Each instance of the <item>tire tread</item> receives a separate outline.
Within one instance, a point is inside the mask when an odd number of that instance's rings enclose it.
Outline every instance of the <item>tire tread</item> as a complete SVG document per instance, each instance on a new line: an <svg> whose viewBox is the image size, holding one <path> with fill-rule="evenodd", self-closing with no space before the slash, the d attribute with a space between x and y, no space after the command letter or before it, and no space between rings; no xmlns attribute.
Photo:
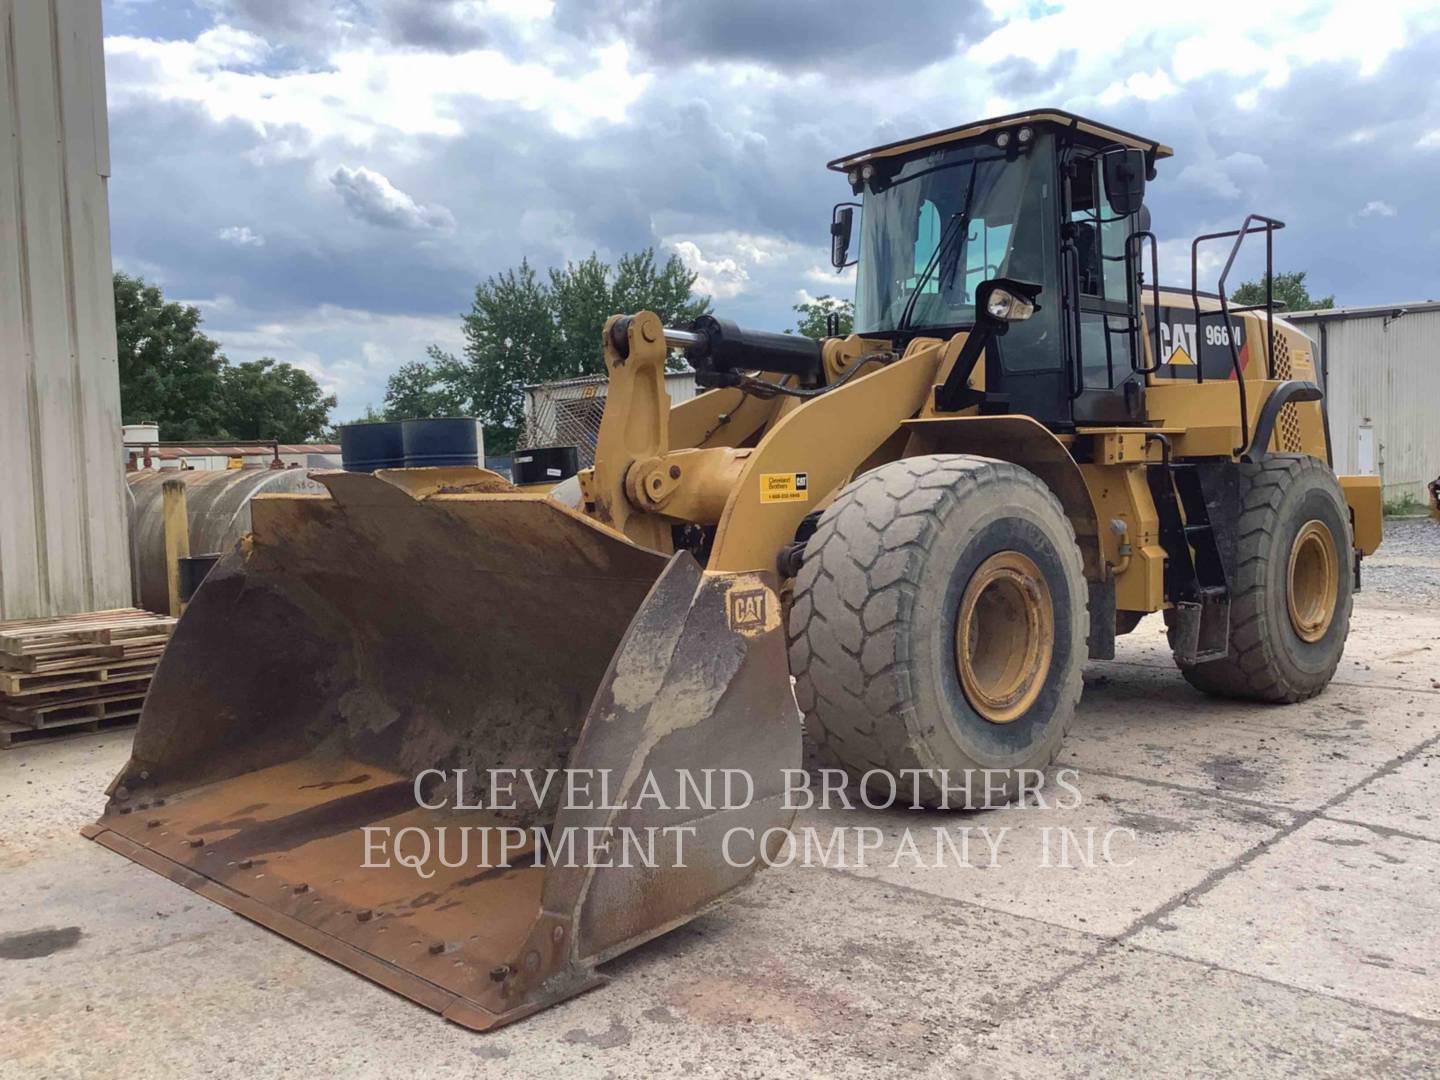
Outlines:
<svg viewBox="0 0 1440 1080"><path fill-rule="evenodd" d="M827 509L809 543L795 586L789 621L790 662L806 727L822 764L855 773L879 768L897 776L904 770L926 770L937 767L911 702L916 674L905 633L881 633L911 615L919 592L915 579L926 548L959 507L976 494L1004 483L1021 483L1051 502L1071 541L1059 554L1070 565L1073 581L1084 582L1081 559L1072 528L1057 498L1037 475L1015 465L973 455L941 454L904 459L876 469L851 483ZM1077 670L1072 691L1063 705L1062 736L1084 687ZM917 786L923 801L939 801L941 789L921 776ZM1083 635L1088 639L1088 611L1082 606Z"/></svg>
<svg viewBox="0 0 1440 1080"><path fill-rule="evenodd" d="M1340 651L1324 679L1303 685L1286 681L1278 664L1275 643L1271 641L1265 619L1268 597L1266 574L1274 533L1281 527L1280 510L1286 488L1307 471L1319 470L1329 475L1338 492L1338 485L1326 463L1307 455L1270 454L1257 464L1239 464L1241 513L1238 528L1234 594L1231 599L1230 651L1228 657L1196 664L1176 663L1186 680L1200 690L1213 696L1278 703L1293 703L1313 697L1324 689L1339 662ZM1352 601L1348 591L1334 618L1344 621L1347 634Z"/></svg>

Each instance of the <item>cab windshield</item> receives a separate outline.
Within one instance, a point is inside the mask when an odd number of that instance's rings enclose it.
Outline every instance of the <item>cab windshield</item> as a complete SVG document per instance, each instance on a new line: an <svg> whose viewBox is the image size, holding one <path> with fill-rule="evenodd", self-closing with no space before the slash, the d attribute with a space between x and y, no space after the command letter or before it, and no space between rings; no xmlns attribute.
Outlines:
<svg viewBox="0 0 1440 1080"><path fill-rule="evenodd" d="M1047 201L1052 198L1049 137L1042 135L1008 161L1005 152L991 145L946 148L909 158L878 190L866 192L860 231L856 293L856 328L861 333L973 325L976 287L997 275L1042 283L1050 281L1051 242Z"/></svg>

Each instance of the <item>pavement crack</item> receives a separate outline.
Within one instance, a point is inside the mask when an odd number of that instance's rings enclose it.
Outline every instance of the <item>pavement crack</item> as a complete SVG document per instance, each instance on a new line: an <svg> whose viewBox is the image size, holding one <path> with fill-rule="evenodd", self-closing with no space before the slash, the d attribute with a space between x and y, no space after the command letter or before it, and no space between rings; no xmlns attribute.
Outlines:
<svg viewBox="0 0 1440 1080"><path fill-rule="evenodd" d="M1078 770L1081 775L1094 775L1152 786L1187 794L1196 795L1252 809L1259 809L1287 814L1294 814L1299 812L1296 808L1279 803L1241 797L1214 789L1201 788L1176 782L1105 770L1070 762L1069 766Z"/></svg>
<svg viewBox="0 0 1440 1080"><path fill-rule="evenodd" d="M1223 880L1256 860L1278 842L1292 835L1314 820L1325 817L1327 812L1365 786L1394 772L1440 742L1440 733L1426 739L1341 790L1314 809L1291 811L1294 815L1292 822L1248 848L1230 862L1212 870L1195 886L1178 894L1164 904L1136 920L1116 937L1116 941L1128 941L1144 930L1156 926L1177 910L1211 891Z"/></svg>

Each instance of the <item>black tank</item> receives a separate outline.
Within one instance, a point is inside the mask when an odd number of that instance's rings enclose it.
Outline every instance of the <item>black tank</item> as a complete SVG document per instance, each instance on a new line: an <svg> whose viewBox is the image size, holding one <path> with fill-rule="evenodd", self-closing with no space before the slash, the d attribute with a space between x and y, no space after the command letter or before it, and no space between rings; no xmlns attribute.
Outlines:
<svg viewBox="0 0 1440 1080"><path fill-rule="evenodd" d="M483 440L480 423L474 418L457 417L403 420L404 465L408 468L450 466L474 466L482 464Z"/></svg>
<svg viewBox="0 0 1440 1080"><path fill-rule="evenodd" d="M401 468L405 462L401 421L348 423L339 427L342 464L344 471L371 473L378 469Z"/></svg>
<svg viewBox="0 0 1440 1080"><path fill-rule="evenodd" d="M556 483L575 475L579 467L577 446L551 446L530 448L516 451L512 459L511 470L514 483L519 485L541 483Z"/></svg>

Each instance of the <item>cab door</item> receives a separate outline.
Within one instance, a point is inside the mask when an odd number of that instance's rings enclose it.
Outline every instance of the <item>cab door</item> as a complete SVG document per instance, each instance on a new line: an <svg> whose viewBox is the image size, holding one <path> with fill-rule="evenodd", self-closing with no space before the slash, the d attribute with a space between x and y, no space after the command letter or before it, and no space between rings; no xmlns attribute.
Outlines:
<svg viewBox="0 0 1440 1080"><path fill-rule="evenodd" d="M1099 155L1076 158L1068 168L1066 184L1067 217L1063 225L1062 276L1066 297L1071 407L1075 424L1123 424L1144 420L1144 378L1135 368L1140 329L1136 280L1125 251L1134 218L1112 214L1103 195Z"/></svg>

